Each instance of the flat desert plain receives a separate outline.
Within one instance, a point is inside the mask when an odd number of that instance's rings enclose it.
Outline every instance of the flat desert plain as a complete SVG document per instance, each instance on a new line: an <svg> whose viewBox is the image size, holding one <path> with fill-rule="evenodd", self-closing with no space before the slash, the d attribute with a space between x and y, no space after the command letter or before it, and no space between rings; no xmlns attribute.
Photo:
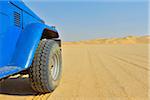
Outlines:
<svg viewBox="0 0 150 100"><path fill-rule="evenodd" d="M108 42L111 41L116 41L113 39L103 42L99 42L99 40L83 41L79 42L63 43L62 47L63 53L62 51L63 57L63 67L62 78L59 86L54 92L46 94L37 94L31 89L27 75L22 77L18 76L18 78L13 77L8 79L1 83L0 92L0 100L149 100L148 96L149 88L149 84L150 68L148 56L150 56L148 52L149 50L149 43L145 43L145 39L130 39L131 37L123 40L115 40L119 42Z"/></svg>

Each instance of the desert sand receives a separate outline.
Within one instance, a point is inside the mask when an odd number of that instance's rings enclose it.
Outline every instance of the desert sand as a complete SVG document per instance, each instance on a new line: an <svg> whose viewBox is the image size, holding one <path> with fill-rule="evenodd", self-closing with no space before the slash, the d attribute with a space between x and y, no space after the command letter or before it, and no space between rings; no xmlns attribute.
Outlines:
<svg viewBox="0 0 150 100"><path fill-rule="evenodd" d="M140 38L130 37L131 38L119 39L114 42L114 39L108 39L102 42L102 40L96 40L67 43L63 43L62 47L63 49L63 69L62 78L60 84L54 92L46 94L37 94L31 89L28 78L26 76L17 78L13 77L8 79L1 83L0 90L0 100L149 100L148 95L149 88L149 84L148 84L150 68L148 56L149 56L148 49L150 45L147 41L149 41L149 37ZM108 42L112 40L113 42ZM143 39L146 38L147 40Z"/></svg>
<svg viewBox="0 0 150 100"><path fill-rule="evenodd" d="M90 40L79 41L75 42L65 42L64 45L73 44L145 44L150 43L150 36L127 36L127 37L113 38L102 38Z"/></svg>

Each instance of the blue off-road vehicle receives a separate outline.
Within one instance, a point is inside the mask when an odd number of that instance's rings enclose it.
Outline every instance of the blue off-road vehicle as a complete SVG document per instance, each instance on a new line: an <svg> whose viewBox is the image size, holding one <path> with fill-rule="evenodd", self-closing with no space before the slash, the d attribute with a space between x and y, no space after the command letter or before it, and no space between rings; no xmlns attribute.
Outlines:
<svg viewBox="0 0 150 100"><path fill-rule="evenodd" d="M0 0L0 79L2 80L7 78L12 75L20 73L23 74L29 74L29 76L32 88L37 92L44 93L50 92L54 90L58 85L60 80L61 72L62 61L61 58L61 42L59 38L59 35L57 31L54 26L48 26L35 14L21 1L19 0Z"/></svg>

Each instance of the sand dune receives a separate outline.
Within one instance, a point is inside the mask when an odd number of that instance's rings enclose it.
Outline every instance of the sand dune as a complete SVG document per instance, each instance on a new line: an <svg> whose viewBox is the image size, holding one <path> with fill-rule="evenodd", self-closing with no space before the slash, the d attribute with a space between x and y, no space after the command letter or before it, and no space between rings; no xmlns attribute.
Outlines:
<svg viewBox="0 0 150 100"><path fill-rule="evenodd" d="M148 37L139 38L131 37L127 37L122 39L113 39L105 40L104 44L99 45L100 40L92 40L98 42L98 43L93 43L93 45L88 45L89 41L78 42L74 43L69 43L62 46L63 50L63 69L62 78L61 82L59 86L54 92L46 94L36 94L31 88L27 77L23 78L22 77L18 78L12 78L8 79L1 83L0 92L0 100L149 100L148 95L149 88L148 75L150 71L150 67L148 61L149 61L148 57L149 55L148 50L149 44L147 44ZM118 42L112 42L112 41L116 40L123 44L119 44L111 45ZM110 40L113 44L105 44L110 43ZM135 41L132 40L137 40Z"/></svg>
<svg viewBox="0 0 150 100"><path fill-rule="evenodd" d="M103 38L91 40L87 40L76 42L66 42L64 43L65 45L69 44L67 45L72 44L143 44L147 43L145 44L150 43L150 36L126 36L128 37L116 38L104 38L103 40Z"/></svg>

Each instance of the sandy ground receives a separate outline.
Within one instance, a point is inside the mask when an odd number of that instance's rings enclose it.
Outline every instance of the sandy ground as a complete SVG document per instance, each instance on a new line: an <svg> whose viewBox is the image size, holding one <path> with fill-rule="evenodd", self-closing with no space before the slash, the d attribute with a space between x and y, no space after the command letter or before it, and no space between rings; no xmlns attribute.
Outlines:
<svg viewBox="0 0 150 100"><path fill-rule="evenodd" d="M148 63L148 44L126 44L104 45L92 44L94 45L80 44L76 45L70 44L68 45L63 45L63 68L62 79L60 84L58 88L52 93L47 94L43 95L37 94L33 92L29 84L28 78L16 78L8 79L1 83L0 94L0 100L57 100L148 100L148 89L149 91L148 82L148 74L150 70Z"/></svg>

